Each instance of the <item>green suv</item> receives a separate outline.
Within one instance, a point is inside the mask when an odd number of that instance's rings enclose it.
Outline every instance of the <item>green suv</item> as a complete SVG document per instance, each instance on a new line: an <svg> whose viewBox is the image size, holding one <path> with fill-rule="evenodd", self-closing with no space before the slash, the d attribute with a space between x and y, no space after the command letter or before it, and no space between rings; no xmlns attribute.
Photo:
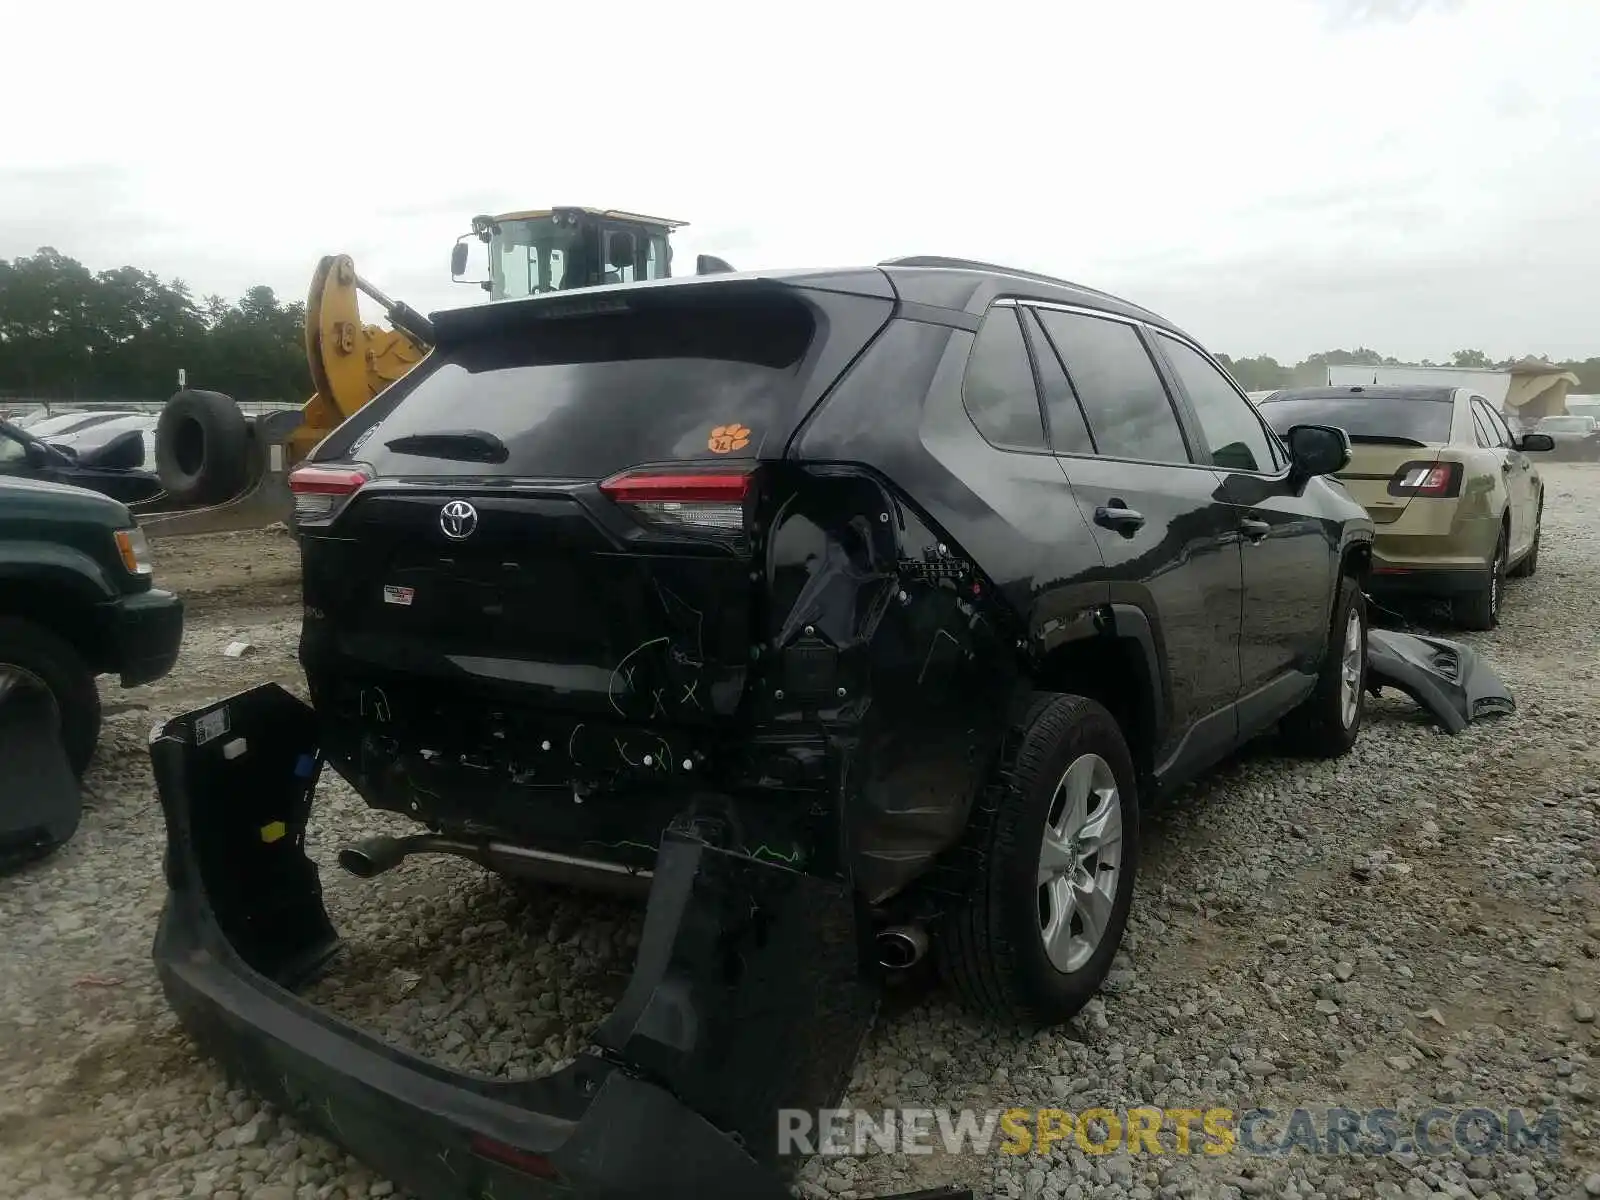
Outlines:
<svg viewBox="0 0 1600 1200"><path fill-rule="evenodd" d="M82 774L93 754L102 718L96 676L115 673L126 688L164 677L176 660L182 635L183 609L179 597L153 587L150 555L144 536L124 503L78 487L0 475L0 763L7 763L0 792L0 859L34 856L70 836L78 821L75 777Z"/></svg>

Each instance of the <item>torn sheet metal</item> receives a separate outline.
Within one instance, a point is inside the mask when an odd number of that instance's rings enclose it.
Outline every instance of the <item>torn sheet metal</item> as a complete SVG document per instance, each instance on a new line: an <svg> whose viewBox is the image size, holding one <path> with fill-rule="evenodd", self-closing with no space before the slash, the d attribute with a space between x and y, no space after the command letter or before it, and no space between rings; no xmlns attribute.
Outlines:
<svg viewBox="0 0 1600 1200"><path fill-rule="evenodd" d="M1384 685L1399 689L1433 714L1450 734L1457 734L1473 720L1512 713L1516 703L1495 672L1476 651L1460 642L1375 628L1368 630L1367 658L1369 687L1376 696Z"/></svg>
<svg viewBox="0 0 1600 1200"><path fill-rule="evenodd" d="M42 857L71 838L79 825L81 809L80 791L56 727L56 717L43 693L36 696L18 696L0 707L0 762L6 785L0 789L0 871L13 869Z"/></svg>

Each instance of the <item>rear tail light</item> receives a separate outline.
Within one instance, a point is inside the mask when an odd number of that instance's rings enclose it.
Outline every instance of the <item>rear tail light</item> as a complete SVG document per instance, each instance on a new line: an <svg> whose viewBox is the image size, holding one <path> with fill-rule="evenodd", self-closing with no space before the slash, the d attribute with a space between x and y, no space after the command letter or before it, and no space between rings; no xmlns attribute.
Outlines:
<svg viewBox="0 0 1600 1200"><path fill-rule="evenodd" d="M1451 497L1458 496L1462 477L1461 464L1453 462L1409 462L1400 467L1388 484L1388 493L1397 496Z"/></svg>
<svg viewBox="0 0 1600 1200"><path fill-rule="evenodd" d="M600 491L614 502L629 509L636 518L649 525L680 530L722 534L741 534L745 527L745 504L752 482L749 472L664 470L634 470L615 475L600 484Z"/></svg>
<svg viewBox="0 0 1600 1200"><path fill-rule="evenodd" d="M290 474L287 484L294 498L294 515L297 521L323 521L329 519L363 486L372 478L366 467L301 465Z"/></svg>

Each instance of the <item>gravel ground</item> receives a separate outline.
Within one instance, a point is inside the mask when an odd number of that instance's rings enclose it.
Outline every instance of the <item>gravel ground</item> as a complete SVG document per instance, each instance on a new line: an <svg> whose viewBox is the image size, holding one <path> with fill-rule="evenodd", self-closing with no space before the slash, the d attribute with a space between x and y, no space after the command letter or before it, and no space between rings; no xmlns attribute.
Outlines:
<svg viewBox="0 0 1600 1200"><path fill-rule="evenodd" d="M1050 1157L877 1155L808 1163L796 1190L846 1199L958 1179L985 1196L1096 1198L1578 1197L1600 1195L1600 1023L1600 683L1600 467L1552 464L1540 574L1512 584L1501 628L1466 637L1498 668L1520 702L1516 716L1445 737L1401 697L1374 701L1357 750L1336 764L1289 763L1265 743L1147 818L1146 855L1128 939L1106 992L1070 1028L1028 1037L967 1017L941 991L898 998L871 1036L846 1102L857 1106L1263 1107L1560 1108L1561 1155L1358 1158L1086 1155L1064 1142ZM107 691L107 732L86 784L87 810L77 839L53 859L0 883L0 1196L322 1200L398 1194L335 1148L257 1104L194 1054L166 1011L149 960L163 838L144 745L154 719L269 677L299 688L293 545L282 536L256 534L158 543L158 577L187 595L191 617L178 670L150 688ZM465 863L425 858L365 884L334 869L336 847L357 836L399 828L330 782L310 840L349 951L314 993L319 1001L391 1039L453 1065L513 1078L566 1061L620 989L638 939L639 909L555 892L521 893ZM220 652L241 637L256 648L240 661Z"/></svg>

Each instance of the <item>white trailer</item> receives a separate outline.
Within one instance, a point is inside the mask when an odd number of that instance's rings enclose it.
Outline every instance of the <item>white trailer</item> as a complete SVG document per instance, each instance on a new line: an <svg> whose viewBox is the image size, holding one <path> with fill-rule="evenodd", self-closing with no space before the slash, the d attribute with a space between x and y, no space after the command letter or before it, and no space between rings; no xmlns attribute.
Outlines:
<svg viewBox="0 0 1600 1200"><path fill-rule="evenodd" d="M1578 376L1541 360L1526 359L1505 370L1445 367L1329 365L1327 372L1328 386L1384 385L1389 386L1419 385L1469 388L1480 394L1507 418L1514 417L1529 425L1543 416L1566 414L1569 388L1581 385Z"/></svg>
<svg viewBox="0 0 1600 1200"><path fill-rule="evenodd" d="M1327 367L1328 386L1348 386L1361 385L1466 387L1478 392L1497 409L1502 409L1513 377L1511 371L1443 367L1379 366L1338 365Z"/></svg>

